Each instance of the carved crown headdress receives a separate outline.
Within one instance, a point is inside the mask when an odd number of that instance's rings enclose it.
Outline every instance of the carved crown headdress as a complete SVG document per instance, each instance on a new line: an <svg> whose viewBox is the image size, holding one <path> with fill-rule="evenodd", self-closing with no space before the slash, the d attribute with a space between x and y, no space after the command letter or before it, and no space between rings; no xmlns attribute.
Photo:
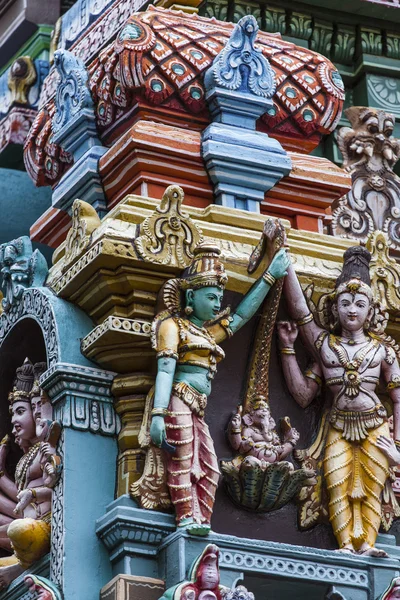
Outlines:
<svg viewBox="0 0 400 600"><path fill-rule="evenodd" d="M181 279L170 279L165 283L161 293L163 301L167 309L173 314L179 313L182 309L182 292L188 289L192 289L196 290L205 287L217 287L224 289L228 279L222 262L220 256L221 252L218 246L211 240L204 240L195 248L192 263L184 270Z"/></svg>
<svg viewBox="0 0 400 600"><path fill-rule="evenodd" d="M198 245L194 251L194 257L190 265L183 272L181 280L181 289L197 289L210 286L216 286L224 289L228 279L222 262L220 258L221 251L211 240L205 240Z"/></svg>
<svg viewBox="0 0 400 600"><path fill-rule="evenodd" d="M14 382L13 389L9 394L8 398L11 405L16 402L30 402L30 394L34 380L34 367L27 357L22 365L16 369L16 374Z"/></svg>

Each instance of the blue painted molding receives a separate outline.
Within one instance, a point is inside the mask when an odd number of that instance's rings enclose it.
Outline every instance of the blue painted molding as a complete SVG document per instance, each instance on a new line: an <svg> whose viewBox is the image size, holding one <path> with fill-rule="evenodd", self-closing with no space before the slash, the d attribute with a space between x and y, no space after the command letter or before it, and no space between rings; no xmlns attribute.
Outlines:
<svg viewBox="0 0 400 600"><path fill-rule="evenodd" d="M66 50L57 50L54 56L55 64L60 77L55 98L56 110L52 119L53 141L61 146L74 157L74 164L63 177L54 190L52 201L53 206L71 213L73 201L79 198L91 204L102 216L106 210L106 201L98 168L99 158L108 150L100 142L97 132L94 110L94 104L88 86L88 73L82 60Z"/></svg>
<svg viewBox="0 0 400 600"><path fill-rule="evenodd" d="M115 0L77 0L66 13L62 16L61 25L61 29L59 47L68 49L113 2Z"/></svg>
<svg viewBox="0 0 400 600"><path fill-rule="evenodd" d="M273 71L267 59L255 45L255 39L259 28L253 15L247 15L238 21L227 44L207 71L204 78L206 97L213 120L202 134L202 153L207 170L214 185L216 204L258 212L266 191L272 188L285 175L291 171L291 160L278 141L261 132L256 132L256 120L273 105L272 100L276 85Z"/></svg>
<svg viewBox="0 0 400 600"><path fill-rule="evenodd" d="M345 555L338 552L281 543L242 538L212 532L205 539L193 536L175 527L173 515L141 509L127 496L122 496L108 506L106 514L97 521L97 534L105 545L109 553L114 575L123 574L160 578L165 580L167 589L185 580L190 565L208 543L214 543L220 548L220 563L221 583L229 587L244 575L275 578L279 582L279 578L305 584L314 581L333 589L347 600L373 600L386 589L394 574L400 572L399 549L393 544L394 536L380 536L379 546L383 545L390 554L389 559Z"/></svg>
<svg viewBox="0 0 400 600"><path fill-rule="evenodd" d="M68 427L82 431L88 431L114 437L119 432L119 420L114 409L111 388L115 373L81 365L66 363L57 363L45 372L40 379L40 386L47 391L52 403L54 411L54 419L59 421L64 427Z"/></svg>

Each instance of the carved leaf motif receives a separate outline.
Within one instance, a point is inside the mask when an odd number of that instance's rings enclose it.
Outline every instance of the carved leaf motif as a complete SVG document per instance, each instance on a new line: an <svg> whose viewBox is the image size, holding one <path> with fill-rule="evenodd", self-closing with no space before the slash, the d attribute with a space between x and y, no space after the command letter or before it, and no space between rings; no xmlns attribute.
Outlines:
<svg viewBox="0 0 400 600"><path fill-rule="evenodd" d="M153 263L175 267L184 268L189 265L194 255L194 249L203 239L202 233L189 216L181 210L184 197L183 189L176 185L171 185L166 190L159 206L141 225L140 231L141 235L135 239L135 246L140 256L145 260Z"/></svg>

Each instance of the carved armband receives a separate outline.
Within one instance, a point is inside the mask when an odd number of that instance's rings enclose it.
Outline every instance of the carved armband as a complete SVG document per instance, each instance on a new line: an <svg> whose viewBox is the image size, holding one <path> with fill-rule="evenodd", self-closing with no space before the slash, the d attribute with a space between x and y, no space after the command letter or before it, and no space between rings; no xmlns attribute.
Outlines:
<svg viewBox="0 0 400 600"><path fill-rule="evenodd" d="M304 372L304 376L315 381L318 385L320 388L322 385L322 380L320 376L315 373L310 369L308 369Z"/></svg>
<svg viewBox="0 0 400 600"><path fill-rule="evenodd" d="M298 326L303 326L313 321L314 319L314 317L312 313L311 312L309 313L303 317L295 321Z"/></svg>
<svg viewBox="0 0 400 600"><path fill-rule="evenodd" d="M178 355L174 350L170 349L164 349L157 353L156 357L158 358L156 359L165 358L172 358L176 360L178 360Z"/></svg>
<svg viewBox="0 0 400 600"><path fill-rule="evenodd" d="M276 280L276 278L267 271L262 275L264 281L271 287L275 284Z"/></svg>
<svg viewBox="0 0 400 600"><path fill-rule="evenodd" d="M387 364L391 365L395 362L396 356L396 354L393 348L389 346L385 346L386 354L385 360L387 363Z"/></svg>
<svg viewBox="0 0 400 600"><path fill-rule="evenodd" d="M228 338L232 337L233 336L233 332L230 327L231 322L233 321L233 317L229 315L223 318L219 321L219 325L223 328L226 333Z"/></svg>
<svg viewBox="0 0 400 600"><path fill-rule="evenodd" d="M398 375L393 375L391 379L388 383L387 386L387 390L390 391L396 389L400 387L400 376Z"/></svg>

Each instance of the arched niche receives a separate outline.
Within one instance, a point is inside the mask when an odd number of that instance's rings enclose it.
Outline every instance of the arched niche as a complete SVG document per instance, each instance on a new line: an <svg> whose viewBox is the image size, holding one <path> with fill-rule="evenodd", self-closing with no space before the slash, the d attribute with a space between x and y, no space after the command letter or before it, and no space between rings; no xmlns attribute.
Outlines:
<svg viewBox="0 0 400 600"><path fill-rule="evenodd" d="M75 306L59 298L50 290L46 288L26 289L20 301L7 312L3 313L0 317L0 441L6 434L10 434L12 429L9 411L8 395L12 388L16 370L24 361L27 356L32 363L41 362L46 362L49 369L60 362L91 366L93 365L80 353L80 341L93 327L91 320ZM20 449L11 441L7 464L10 472L14 472L16 464L21 455Z"/></svg>
<svg viewBox="0 0 400 600"><path fill-rule="evenodd" d="M83 366L95 366L80 353L80 341L93 329L93 324L89 317L74 305L56 296L49 288L32 288L25 290L20 300L13 305L10 310L1 314L0 319L0 362L6 359L8 345L7 341L16 327L20 331L22 337L28 337L29 327L28 321L35 321L40 328L44 344L48 369L61 362L75 364Z"/></svg>

